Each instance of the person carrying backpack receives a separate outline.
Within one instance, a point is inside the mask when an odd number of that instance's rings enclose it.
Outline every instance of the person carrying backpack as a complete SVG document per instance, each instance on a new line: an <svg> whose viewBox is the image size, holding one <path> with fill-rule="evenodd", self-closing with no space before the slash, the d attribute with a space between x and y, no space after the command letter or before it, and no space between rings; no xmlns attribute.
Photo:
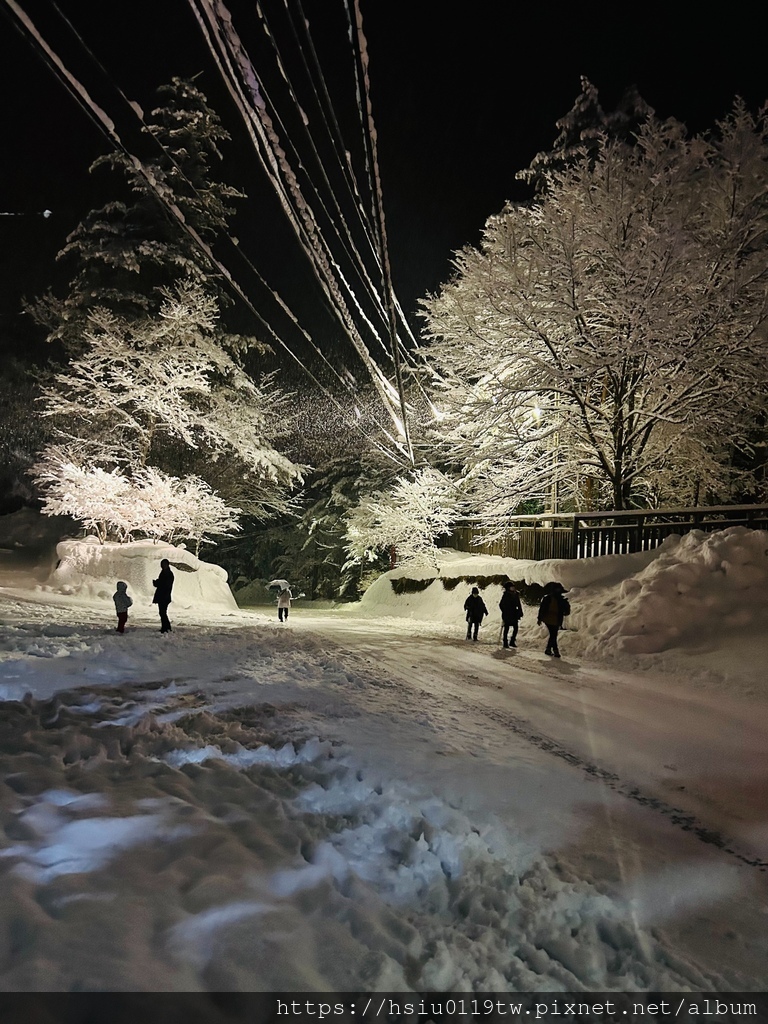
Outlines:
<svg viewBox="0 0 768 1024"><path fill-rule="evenodd" d="M560 658L558 643L558 634L562 626L564 617L570 614L570 603L564 596L564 588L561 583L551 582L546 585L538 613L537 623L546 625L549 632L549 638L546 649L545 654Z"/></svg>
<svg viewBox="0 0 768 1024"><path fill-rule="evenodd" d="M488 615L488 611L477 587L473 587L464 604L464 608L466 613L467 629L466 639L477 641L479 628L484 616Z"/></svg>
<svg viewBox="0 0 768 1024"><path fill-rule="evenodd" d="M503 628L503 648L511 647L516 648L516 639L518 632L519 620L524 616L519 593L516 589L513 582L508 580L503 585L503 593L499 605L502 614ZM510 626L512 630L512 637L510 642L509 635Z"/></svg>

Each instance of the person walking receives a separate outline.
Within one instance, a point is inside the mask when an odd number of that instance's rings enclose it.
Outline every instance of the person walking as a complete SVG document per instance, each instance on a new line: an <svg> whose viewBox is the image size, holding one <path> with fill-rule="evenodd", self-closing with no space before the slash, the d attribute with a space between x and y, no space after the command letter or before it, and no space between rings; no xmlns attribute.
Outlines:
<svg viewBox="0 0 768 1024"><path fill-rule="evenodd" d="M539 607L537 623L546 625L549 633L549 638L546 649L545 654L560 658L558 643L558 634L562 626L564 617L570 614L570 603L564 596L564 587L559 583L548 583L544 589L544 593Z"/></svg>
<svg viewBox="0 0 768 1024"><path fill-rule="evenodd" d="M488 615L488 611L477 587L473 587L470 594L465 601L464 608L466 613L467 629L466 639L477 641L479 628L484 616Z"/></svg>
<svg viewBox="0 0 768 1024"><path fill-rule="evenodd" d="M167 614L168 607L171 602L171 596L174 583L174 575L171 569L168 559L162 559L160 575L152 582L156 589L152 603L157 604L161 623L160 633L173 631Z"/></svg>
<svg viewBox="0 0 768 1024"><path fill-rule="evenodd" d="M113 596L117 617L117 624L116 631L123 634L128 617L128 610L133 604L132 598L127 593L127 583L119 580L116 584L116 591Z"/></svg>
<svg viewBox="0 0 768 1024"><path fill-rule="evenodd" d="M280 622L287 621L292 599L292 593L289 587L283 587L280 591L278 597L278 617Z"/></svg>
<svg viewBox="0 0 768 1024"><path fill-rule="evenodd" d="M506 581L503 585L503 593L499 605L502 614L503 630L503 648L517 648L516 640L518 632L519 621L523 616L523 611L519 594L512 581ZM509 641L509 632L512 627L512 637Z"/></svg>

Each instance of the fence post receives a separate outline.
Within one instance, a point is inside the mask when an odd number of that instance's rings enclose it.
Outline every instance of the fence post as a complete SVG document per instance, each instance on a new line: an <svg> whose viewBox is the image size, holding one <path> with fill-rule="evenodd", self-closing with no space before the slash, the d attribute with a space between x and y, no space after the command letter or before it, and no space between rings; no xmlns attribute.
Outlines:
<svg viewBox="0 0 768 1024"><path fill-rule="evenodd" d="M578 558L579 526L579 521L578 514L574 512L570 539L570 558Z"/></svg>
<svg viewBox="0 0 768 1024"><path fill-rule="evenodd" d="M642 513L638 513L635 527L630 531L629 542L629 552L632 553L642 550L642 537L645 517Z"/></svg>

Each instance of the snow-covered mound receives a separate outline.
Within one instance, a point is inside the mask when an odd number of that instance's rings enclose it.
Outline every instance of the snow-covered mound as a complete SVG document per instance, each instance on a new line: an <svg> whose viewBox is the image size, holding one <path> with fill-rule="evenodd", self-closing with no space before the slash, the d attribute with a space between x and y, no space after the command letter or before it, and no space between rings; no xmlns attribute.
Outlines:
<svg viewBox="0 0 768 1024"><path fill-rule="evenodd" d="M207 610L236 609L237 605L228 585L226 570L216 565L203 562L184 548L161 542L147 540L124 544L110 542L100 543L96 537L88 537L83 540L63 540L57 546L58 564L43 586L44 590L75 596L90 603L111 600L117 580L127 581L129 595L143 604L151 600L154 593L153 579L157 578L161 560L166 558L170 561L175 577L172 603L179 608Z"/></svg>
<svg viewBox="0 0 768 1024"><path fill-rule="evenodd" d="M592 639L584 649L589 653L607 647L631 653L658 652L718 633L740 631L761 634L768 619L768 532L733 526L726 530L708 534L698 531L669 539L657 557L643 570L597 595L591 596L578 590L572 592L572 605L580 607L576 622Z"/></svg>
<svg viewBox="0 0 768 1024"><path fill-rule="evenodd" d="M538 561L507 558L499 556L465 554L451 549L440 549L437 554L439 564L437 569L425 565L400 567L383 574L369 587L354 612L372 616L399 616L436 622L454 623L463 617L463 603L472 586L478 585L489 610L489 622L501 621L497 605L501 595L500 579L506 578L542 586L551 581L559 581L566 589L604 585L621 581L651 564L667 546L651 551L627 555L614 555L578 560L556 559ZM404 579L422 581L425 589L414 592L398 593L392 583Z"/></svg>
<svg viewBox="0 0 768 1024"><path fill-rule="evenodd" d="M578 632L581 653L600 658L618 653L648 654L685 646L695 646L711 635L761 635L768 620L768 532L735 527L713 533L695 532L667 538L661 546L649 552L574 560L550 560L534 561L463 554L448 550L439 552L439 569L406 566L384 574L371 585L356 610L371 617L394 616L457 624L463 620L463 603L472 585L478 585L490 613L486 625L499 625L498 601L501 595L500 579L506 577L529 584L559 581L568 589L572 613L567 625ZM392 582L405 578L424 582L424 590L396 593ZM529 612L523 622L528 628L536 616Z"/></svg>

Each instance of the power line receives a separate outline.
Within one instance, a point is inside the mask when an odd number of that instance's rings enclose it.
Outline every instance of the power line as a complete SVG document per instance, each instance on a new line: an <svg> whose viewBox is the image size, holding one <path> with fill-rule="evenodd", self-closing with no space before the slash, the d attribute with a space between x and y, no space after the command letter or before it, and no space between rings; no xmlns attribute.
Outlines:
<svg viewBox="0 0 768 1024"><path fill-rule="evenodd" d="M264 320L224 265L215 257L210 248L193 227L187 223L178 206L169 199L165 190L160 187L151 169L147 167L125 147L116 130L114 123L102 108L95 103L86 89L66 67L63 62L44 39L34 24L15 0L5 0L45 57L45 61L89 115L109 141L111 145L125 155L150 188L213 266L217 268L254 315L319 388L339 409L346 417L346 412L333 394L327 390L308 368L272 330L269 324ZM396 457L375 440L368 438L393 461L397 461ZM358 423L350 422L367 437ZM128 101L133 111L137 113L136 105ZM392 437L382 428L387 436Z"/></svg>

